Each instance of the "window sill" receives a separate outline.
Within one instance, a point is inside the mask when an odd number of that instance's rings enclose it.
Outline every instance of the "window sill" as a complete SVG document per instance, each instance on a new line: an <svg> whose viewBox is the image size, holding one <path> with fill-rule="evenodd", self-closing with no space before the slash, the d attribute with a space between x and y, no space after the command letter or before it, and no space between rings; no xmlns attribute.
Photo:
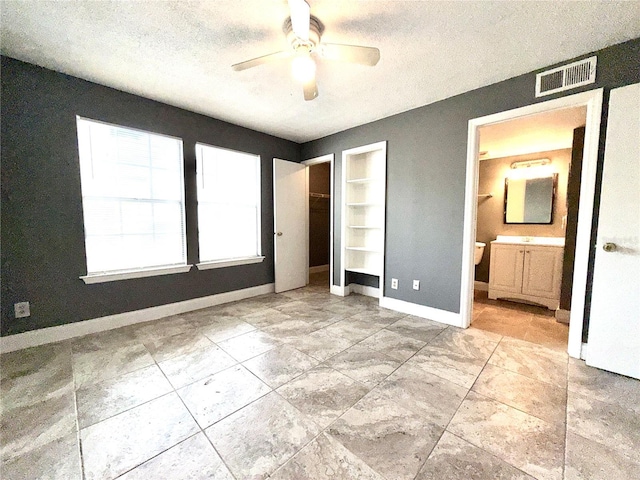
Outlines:
<svg viewBox="0 0 640 480"><path fill-rule="evenodd" d="M86 284L104 283L107 282L131 279L180 273L186 273L191 269L192 265L181 265L177 266L163 267L114 272L97 274L91 274L79 277Z"/></svg>
<svg viewBox="0 0 640 480"><path fill-rule="evenodd" d="M203 270L221 268L242 265L260 263L266 258L263 256L256 256L254 257L245 257L205 262L196 264L197 270Z"/></svg>

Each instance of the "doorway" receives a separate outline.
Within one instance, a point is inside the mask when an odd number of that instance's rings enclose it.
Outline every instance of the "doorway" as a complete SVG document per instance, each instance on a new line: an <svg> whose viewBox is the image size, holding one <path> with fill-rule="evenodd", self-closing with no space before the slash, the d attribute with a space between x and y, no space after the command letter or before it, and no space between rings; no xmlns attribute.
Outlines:
<svg viewBox="0 0 640 480"><path fill-rule="evenodd" d="M599 136L603 91L598 89L528 106L513 110L470 120L468 146L463 261L463 276L461 288L461 322L463 327L467 327L471 324L473 307L475 266L474 255L476 243L478 200L478 195L484 193L478 190L480 129L485 126L522 118L538 114L576 107L586 107L586 116L583 160L580 178L580 194L571 303L572 318L569 327L568 354L579 359L582 348L582 331L587 283L587 273L590 249L591 227L593 212Z"/></svg>
<svg viewBox="0 0 640 480"><path fill-rule="evenodd" d="M307 283L321 291L329 291L333 268L333 174L333 167L334 155L330 154L302 162L306 165L307 215L307 251L308 279Z"/></svg>
<svg viewBox="0 0 640 480"><path fill-rule="evenodd" d="M476 232L475 276L472 327L524 340L557 349L566 350L568 339L568 325L578 205L575 200L579 194L586 107L580 106L545 112L480 127Z"/></svg>

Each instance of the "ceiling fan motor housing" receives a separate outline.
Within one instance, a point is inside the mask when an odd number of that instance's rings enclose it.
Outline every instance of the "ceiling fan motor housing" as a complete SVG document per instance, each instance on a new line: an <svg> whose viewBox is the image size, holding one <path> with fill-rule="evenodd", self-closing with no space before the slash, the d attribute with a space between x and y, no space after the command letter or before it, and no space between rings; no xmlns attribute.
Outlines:
<svg viewBox="0 0 640 480"><path fill-rule="evenodd" d="M308 49L311 52L319 45L322 34L325 28L321 21L311 14L309 24L309 40L305 40L298 37L296 35L293 31L292 26L291 17L289 17L284 21L283 29L292 48L297 51L301 47Z"/></svg>

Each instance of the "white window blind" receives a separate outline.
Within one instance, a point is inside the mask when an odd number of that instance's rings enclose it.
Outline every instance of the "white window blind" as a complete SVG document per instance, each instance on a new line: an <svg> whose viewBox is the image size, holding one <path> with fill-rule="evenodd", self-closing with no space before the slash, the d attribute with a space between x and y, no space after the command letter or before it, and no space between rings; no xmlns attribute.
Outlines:
<svg viewBox="0 0 640 480"><path fill-rule="evenodd" d="M201 144L196 144L197 160L198 221L200 262L207 262L238 258L255 257L260 255L260 156L214 147Z"/></svg>
<svg viewBox="0 0 640 480"><path fill-rule="evenodd" d="M186 265L186 249L182 141L179 139L89 120L78 117L77 121L88 275L176 265Z"/></svg>

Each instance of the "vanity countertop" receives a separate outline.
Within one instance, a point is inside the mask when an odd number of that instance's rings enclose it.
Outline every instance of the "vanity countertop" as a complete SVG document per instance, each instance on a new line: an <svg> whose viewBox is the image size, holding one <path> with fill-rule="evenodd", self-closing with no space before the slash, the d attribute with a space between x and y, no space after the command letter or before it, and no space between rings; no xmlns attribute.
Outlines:
<svg viewBox="0 0 640 480"><path fill-rule="evenodd" d="M496 239L490 243L505 244L520 244L533 245L556 246L564 247L565 241L564 237L546 237L524 236L516 236L498 235Z"/></svg>

